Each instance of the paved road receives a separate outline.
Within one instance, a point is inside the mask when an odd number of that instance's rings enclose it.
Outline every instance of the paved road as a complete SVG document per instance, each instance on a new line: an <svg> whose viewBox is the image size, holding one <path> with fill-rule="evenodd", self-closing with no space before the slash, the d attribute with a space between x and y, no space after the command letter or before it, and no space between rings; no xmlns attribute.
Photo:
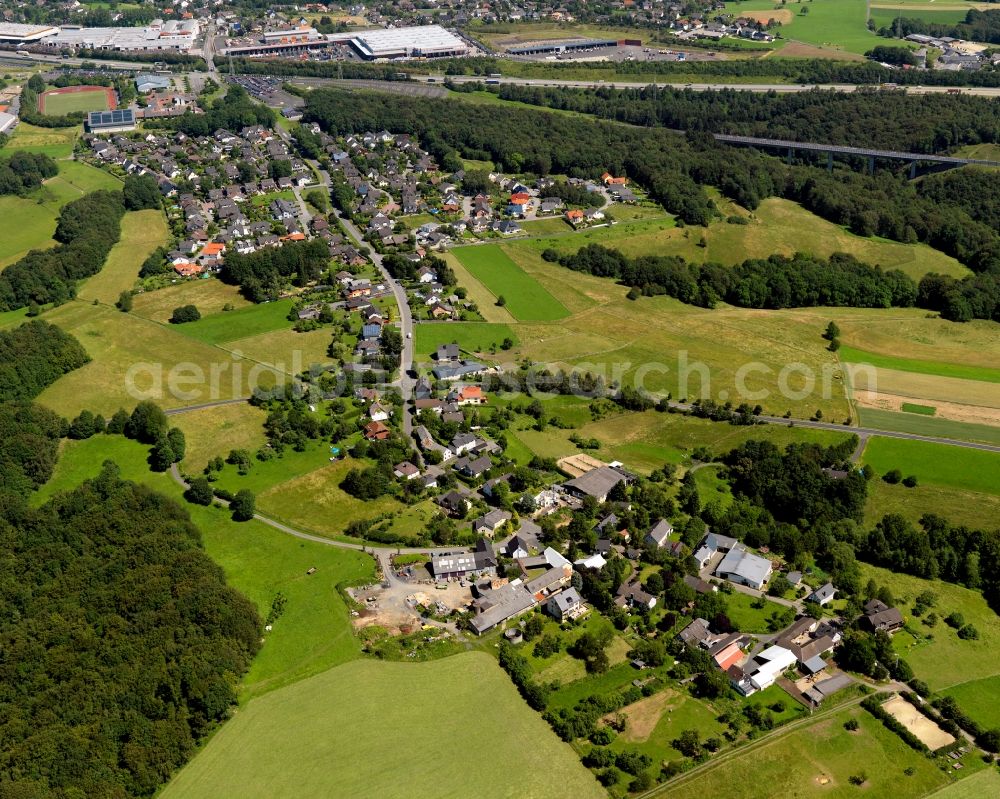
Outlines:
<svg viewBox="0 0 1000 799"><path fill-rule="evenodd" d="M818 89L852 93L858 89L857 84L806 84L734 83L692 83L657 80L637 81L589 81L552 78L521 78L505 77L499 79L502 84L559 87L591 88L595 87L632 89L647 86L705 91L729 89L759 93L794 93ZM948 93L950 86L900 86L911 94L933 94ZM1000 97L1000 87L960 87L963 94L991 97ZM413 76L412 81L422 83L443 83L442 78L431 76ZM455 83L482 81L482 76L448 76Z"/></svg>

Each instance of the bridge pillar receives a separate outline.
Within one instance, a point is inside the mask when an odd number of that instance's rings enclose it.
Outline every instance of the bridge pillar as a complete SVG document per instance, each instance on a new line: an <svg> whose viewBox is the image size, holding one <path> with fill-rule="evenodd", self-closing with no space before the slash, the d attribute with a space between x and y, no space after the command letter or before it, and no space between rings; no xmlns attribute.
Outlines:
<svg viewBox="0 0 1000 799"><path fill-rule="evenodd" d="M868 157L868 173L873 175L875 171L875 160L874 156Z"/></svg>
<svg viewBox="0 0 1000 799"><path fill-rule="evenodd" d="M827 167L829 172L833 172L833 164L834 160L832 151L827 151Z"/></svg>
<svg viewBox="0 0 1000 799"><path fill-rule="evenodd" d="M791 164L793 160L794 154L794 148L789 146L787 153L787 163Z"/></svg>
<svg viewBox="0 0 1000 799"><path fill-rule="evenodd" d="M914 161L910 163L909 172L909 177L911 180L915 179L917 171L917 163L918 162Z"/></svg>

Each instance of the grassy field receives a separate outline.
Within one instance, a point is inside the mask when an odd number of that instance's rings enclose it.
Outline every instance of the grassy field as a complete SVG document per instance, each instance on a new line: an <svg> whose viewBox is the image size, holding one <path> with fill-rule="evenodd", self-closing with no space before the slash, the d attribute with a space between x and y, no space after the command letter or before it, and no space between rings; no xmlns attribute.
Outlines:
<svg viewBox="0 0 1000 799"><path fill-rule="evenodd" d="M1000 454L925 442L874 437L870 440L863 455L864 465L873 467L879 476L892 469L900 469L904 475L916 475L921 483L1000 496L1000 482L996 479L1000 471Z"/></svg>
<svg viewBox="0 0 1000 799"><path fill-rule="evenodd" d="M863 796L915 799L949 783L950 778L932 761L906 747L901 739L860 708L850 707L810 725L770 737L767 741L689 778L681 777L679 783L662 794L673 799L703 799L708 796L719 796L728 799L770 799ZM850 784L849 777L864 772L867 778L861 789ZM859 722L858 732L843 730L843 723L852 718ZM911 775L903 774L906 768L914 769Z"/></svg>
<svg viewBox="0 0 1000 799"><path fill-rule="evenodd" d="M168 322L173 310L183 305L194 304L205 317L222 312L226 306L232 306L234 310L251 306L250 302L243 298L238 288L215 279L202 279L190 281L182 281L164 288L138 294L133 299L133 314L163 323Z"/></svg>
<svg viewBox="0 0 1000 799"><path fill-rule="evenodd" d="M164 214L158 209L127 212L122 221L120 239L111 250L101 272L90 278L80 287L78 295L82 300L96 300L105 304L114 304L122 291L134 288L142 263L153 250L169 241L170 235Z"/></svg>
<svg viewBox="0 0 1000 799"><path fill-rule="evenodd" d="M880 480L876 480L869 484L865 516L866 528L872 526L887 513L895 513L903 516L915 523L925 514L937 514L957 524L964 524L974 528L989 529L996 527L1000 512L1000 496L961 489L923 483L912 489L901 485L889 485Z"/></svg>
<svg viewBox="0 0 1000 799"><path fill-rule="evenodd" d="M865 27L866 17L866 0L818 0L808 4L791 3L779 7L791 11L792 16L779 30L783 38L846 53L864 53L879 43L879 39ZM777 5L771 0L746 0L742 2L726 2L727 11L737 15L744 11L772 11Z"/></svg>
<svg viewBox="0 0 1000 799"><path fill-rule="evenodd" d="M943 437L969 441L980 441L985 443L1000 444L1000 427L967 423L938 418L924 414L908 413L900 413L869 408L858 408L862 426L873 427L884 430L913 433L921 435Z"/></svg>
<svg viewBox="0 0 1000 799"><path fill-rule="evenodd" d="M752 607L754 598L742 593L736 592L726 597L726 612L733 624L733 628L742 632L757 633L765 633L769 632L767 620L774 613L781 613L787 609L774 602L766 601L764 607L759 609Z"/></svg>
<svg viewBox="0 0 1000 799"><path fill-rule="evenodd" d="M957 783L945 787L931 795L930 799L989 799L1000 794L1000 771L994 768L982 770Z"/></svg>
<svg viewBox="0 0 1000 799"><path fill-rule="evenodd" d="M208 408L172 416L170 422L186 434L186 454L182 465L185 471L193 474L201 472L209 460L217 456L225 457L232 449L245 449L254 452L265 443L263 424L267 416L266 412L247 403L242 403Z"/></svg>
<svg viewBox="0 0 1000 799"><path fill-rule="evenodd" d="M927 580L862 564L862 580L874 579L878 585L885 586L892 592L897 606L921 638L916 638L907 631L897 632L893 638L894 649L905 658L919 678L926 682L934 692L1000 675L996 654L1000 641L1000 618L987 604L979 592L940 581ZM931 629L911 616L912 603L919 594L928 590L937 595L935 610L940 619L954 611L960 612L967 623L973 624L981 634L979 640L961 641L955 631L940 621ZM981 691L988 687L1000 687L1000 680L980 685ZM1000 703L1000 693L993 694L993 703Z"/></svg>
<svg viewBox="0 0 1000 799"><path fill-rule="evenodd" d="M339 584L368 581L374 578L374 561L364 554L291 537L259 522L235 523L223 508L207 508L183 503L202 532L204 549L225 570L228 581L255 602L262 617L266 616L275 596L280 592L288 599L284 611L265 641L240 689L244 700L358 657L361 645L351 632L347 608L337 588ZM145 484L182 502L181 489L166 473L150 473L146 461L149 448L119 436L99 435L85 441L64 441L53 478L33 500L38 504L56 492L67 490L98 474L105 459L115 460L125 478ZM315 566L317 572L308 576L305 571ZM200 444L189 439L189 448Z"/></svg>
<svg viewBox="0 0 1000 799"><path fill-rule="evenodd" d="M605 794L569 748L562 745L539 715L529 709L492 658L482 653L469 653L426 663L352 662L249 703L164 790L162 799L196 799L226 795L265 799L376 796L381 798L466 795L474 785L476 795L491 799L557 799L567 796L597 799ZM483 734L489 731L489 756L483 756Z"/></svg>
<svg viewBox="0 0 1000 799"><path fill-rule="evenodd" d="M961 708L974 720L986 729L995 729L1000 728L1000 674L994 676L961 684L947 689L944 693L955 698Z"/></svg>
<svg viewBox="0 0 1000 799"><path fill-rule="evenodd" d="M771 440L782 447L791 442L814 441L825 444L835 444L849 434L772 425L753 427L743 427L717 423L685 416L648 411L643 413L632 413L584 424L575 431L549 428L542 432L531 430L519 430L514 433L531 451L543 456L557 458L581 451L567 439L574 431L584 438L597 438L603 446L592 455L603 460L620 460L630 467L646 473L667 463L684 463L695 447L706 446L714 453L725 453L751 438Z"/></svg>
<svg viewBox="0 0 1000 799"><path fill-rule="evenodd" d="M494 345L498 350L504 339L509 338L517 344L517 337L509 325L473 322L448 322L440 323L422 322L415 326L415 359L420 360L430 360L431 356L441 344L457 342L464 351L477 353L490 351Z"/></svg>
<svg viewBox="0 0 1000 799"><path fill-rule="evenodd" d="M184 336L166 327L106 306L97 306L76 300L46 313L41 317L75 335L91 357L91 362L58 380L41 394L38 401L64 415L72 417L85 408L110 416L122 405L133 406L142 396L130 396L127 392L127 377L135 366L132 383L140 393L150 391L165 409L249 394L246 385L250 364L242 370L242 378L233 382L234 358L227 353ZM169 391L169 372L177 366L185 364L202 371L207 379L177 386L190 395ZM218 383L218 391L213 394L208 380L213 364L228 364ZM161 384L159 391L154 383L158 378Z"/></svg>
<svg viewBox="0 0 1000 799"><path fill-rule="evenodd" d="M751 221L745 225L736 225L721 221L712 222L706 229L676 228L671 220L652 220L628 223L545 240L538 246L573 252L585 243L613 241L612 246L633 257L646 254L677 255L694 262L714 262L729 265L753 258L766 258L773 254L791 255L799 251L825 258L835 252L846 252L863 261L879 265L887 269L899 269L917 280L931 270L959 277L969 274L968 270L955 260L925 245L902 244L883 239L860 237L815 215L793 202L775 198L766 199L751 213L726 200L716 193L712 193L723 214L743 216Z"/></svg>
<svg viewBox="0 0 1000 799"><path fill-rule="evenodd" d="M210 344L223 343L291 327L292 323L287 318L293 304L293 300L285 299L269 303L253 305L230 311L207 314L203 313L201 319L197 321L178 325L177 329L185 335Z"/></svg>
<svg viewBox="0 0 1000 799"><path fill-rule="evenodd" d="M43 98L45 116L59 116L77 112L85 112L99 110L107 110L109 106L106 89L102 87L88 91L77 91L61 94L46 94Z"/></svg>
<svg viewBox="0 0 1000 799"><path fill-rule="evenodd" d="M476 277L497 297L503 296L511 313L520 321L554 321L568 316L566 308L541 285L523 270L500 248L494 244L454 250L455 255L472 274Z"/></svg>
<svg viewBox="0 0 1000 799"><path fill-rule="evenodd" d="M59 174L46 181L44 185L26 197L0 196L0 217L4 223L4 234L0 239L0 267L4 267L17 260L31 249L47 249L55 244L51 237L56 227L58 214L64 204L94 190L120 188L120 181L108 173L82 163L61 160L59 164Z"/></svg>
<svg viewBox="0 0 1000 799"><path fill-rule="evenodd" d="M1000 369L966 364L937 361L928 361L915 358L907 358L865 351L843 345L837 353L842 361L849 363L863 363L884 369L983 382L1000 383Z"/></svg>
<svg viewBox="0 0 1000 799"><path fill-rule="evenodd" d="M928 416L934 416L936 409L932 406L923 405L914 403L907 403L903 402L901 408L902 412Z"/></svg>
<svg viewBox="0 0 1000 799"><path fill-rule="evenodd" d="M53 158L66 158L72 154L75 142L80 133L80 125L64 128L46 128L38 127L22 122L17 128L4 149L18 149L30 152L46 154Z"/></svg>

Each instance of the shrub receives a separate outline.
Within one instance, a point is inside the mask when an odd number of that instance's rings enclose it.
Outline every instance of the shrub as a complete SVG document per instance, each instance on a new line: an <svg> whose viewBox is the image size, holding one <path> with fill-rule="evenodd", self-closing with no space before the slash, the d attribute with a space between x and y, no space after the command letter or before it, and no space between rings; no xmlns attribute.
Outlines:
<svg viewBox="0 0 1000 799"><path fill-rule="evenodd" d="M898 469L892 469L883 476L883 481L889 484L897 484L901 482L902 478L902 472Z"/></svg>
<svg viewBox="0 0 1000 799"><path fill-rule="evenodd" d="M179 324L196 321L200 319L201 315L197 308L192 304L175 308L169 321L174 324Z"/></svg>

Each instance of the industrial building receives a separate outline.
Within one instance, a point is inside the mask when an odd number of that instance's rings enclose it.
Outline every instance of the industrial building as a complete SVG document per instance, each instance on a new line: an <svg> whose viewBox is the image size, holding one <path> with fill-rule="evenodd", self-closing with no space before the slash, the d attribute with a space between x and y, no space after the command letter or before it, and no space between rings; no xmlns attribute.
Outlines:
<svg viewBox="0 0 1000 799"><path fill-rule="evenodd" d="M97 27L63 26L58 29L56 34L48 36L40 42L45 45L56 48L62 48L127 51L175 51L186 52L193 47L200 32L199 24L196 20L170 21L154 20L148 27Z"/></svg>
<svg viewBox="0 0 1000 799"><path fill-rule="evenodd" d="M293 56L307 51L325 48L335 43L335 39L321 34L312 27L304 26L292 29L282 29L264 32L261 36L227 40L226 46L220 49L220 54L228 56Z"/></svg>
<svg viewBox="0 0 1000 799"><path fill-rule="evenodd" d="M0 43L9 44L24 44L35 43L44 38L56 35L60 29L56 26L10 23L2 22L0 26Z"/></svg>
<svg viewBox="0 0 1000 799"><path fill-rule="evenodd" d="M140 94L146 94L152 91L171 89L172 79L170 76L141 73L136 76L135 81L136 90Z"/></svg>
<svg viewBox="0 0 1000 799"><path fill-rule="evenodd" d="M387 59L451 57L468 55L470 48L463 40L438 25L422 26L373 30L356 33L350 39L351 46L366 60Z"/></svg>
<svg viewBox="0 0 1000 799"><path fill-rule="evenodd" d="M136 129L136 121L133 109L128 108L106 111L90 111L87 118L87 129L91 132L117 132L130 131Z"/></svg>

